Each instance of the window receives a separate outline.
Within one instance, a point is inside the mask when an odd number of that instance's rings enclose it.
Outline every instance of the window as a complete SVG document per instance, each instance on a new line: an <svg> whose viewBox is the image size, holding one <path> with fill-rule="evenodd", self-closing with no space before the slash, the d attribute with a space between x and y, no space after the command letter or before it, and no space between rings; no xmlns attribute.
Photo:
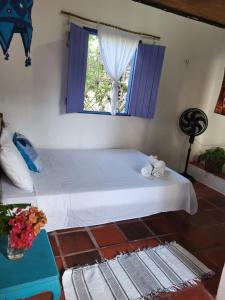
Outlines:
<svg viewBox="0 0 225 300"><path fill-rule="evenodd" d="M70 25L70 33L69 56L67 90L66 113L85 113L89 112L110 114L111 108L111 101L110 97L111 87L111 83L110 79L104 70L99 53L98 40L97 36L91 32L74 24ZM118 112L123 115L127 115L152 119L154 116L156 106L157 96L164 56L165 47L156 45L140 43L136 52L135 57L131 62L125 73L120 80L119 105Z"/></svg>
<svg viewBox="0 0 225 300"><path fill-rule="evenodd" d="M101 58L99 48L98 38L96 34L90 33L89 32L88 45L87 65L86 76L85 88L84 101L84 111L95 112L111 112L111 95L112 85L111 80L104 68ZM129 79L132 74L131 62L127 67L126 71L120 79L120 86L118 96L118 113L127 114L128 103L129 99L128 98Z"/></svg>

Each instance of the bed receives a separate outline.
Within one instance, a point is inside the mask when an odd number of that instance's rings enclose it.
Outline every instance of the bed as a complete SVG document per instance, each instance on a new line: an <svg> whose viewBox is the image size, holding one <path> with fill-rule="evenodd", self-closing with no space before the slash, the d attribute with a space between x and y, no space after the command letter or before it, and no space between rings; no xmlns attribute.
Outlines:
<svg viewBox="0 0 225 300"><path fill-rule="evenodd" d="M32 173L34 185L34 191L32 194L26 193L13 186L6 177L2 177L2 203L31 203L37 206L46 213L48 220L46 230L50 231L72 227L81 227L102 224L122 220L142 217L168 211L184 210L191 214L196 213L198 207L195 193L191 182L171 169L167 168L165 174L162 178L145 178L140 173L141 168L144 166L148 159L147 155L135 150L118 149L96 150L82 150L68 149L64 150L56 149L39 149L39 153L44 167L42 173Z"/></svg>

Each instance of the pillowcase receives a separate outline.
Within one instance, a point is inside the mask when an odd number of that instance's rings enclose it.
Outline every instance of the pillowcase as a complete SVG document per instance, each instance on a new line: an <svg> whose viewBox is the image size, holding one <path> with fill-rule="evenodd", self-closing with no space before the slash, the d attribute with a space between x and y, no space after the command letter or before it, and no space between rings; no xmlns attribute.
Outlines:
<svg viewBox="0 0 225 300"><path fill-rule="evenodd" d="M40 159L37 152L29 140L23 135L19 133L15 133L13 136L13 141L15 145L19 151L25 161L27 165L30 170L36 172L40 172L42 168L41 160Z"/></svg>
<svg viewBox="0 0 225 300"><path fill-rule="evenodd" d="M11 139L11 135L7 133L7 128L4 128L2 132L1 142L0 157L0 164L2 168L2 169L12 182L13 184L19 188L28 192L33 192L33 182L29 171L26 164L17 149L13 143Z"/></svg>

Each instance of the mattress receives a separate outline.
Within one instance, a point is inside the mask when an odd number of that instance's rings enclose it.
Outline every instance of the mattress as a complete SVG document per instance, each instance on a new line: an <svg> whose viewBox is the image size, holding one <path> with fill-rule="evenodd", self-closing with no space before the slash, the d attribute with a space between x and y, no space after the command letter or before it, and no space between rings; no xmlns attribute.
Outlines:
<svg viewBox="0 0 225 300"><path fill-rule="evenodd" d="M39 149L39 153L44 166L41 173L32 173L34 185L34 192L31 194L23 192L15 187L4 177L2 181L2 203L29 203L36 205L46 213L48 220L46 227L46 231L76 227L88 226L141 217L167 211L184 210L191 214L195 214L198 208L196 196L191 182L171 169L167 168L165 174L162 178L146 178L141 175L140 171L149 158L144 154L135 150L107 149L108 150L77 150Z"/></svg>

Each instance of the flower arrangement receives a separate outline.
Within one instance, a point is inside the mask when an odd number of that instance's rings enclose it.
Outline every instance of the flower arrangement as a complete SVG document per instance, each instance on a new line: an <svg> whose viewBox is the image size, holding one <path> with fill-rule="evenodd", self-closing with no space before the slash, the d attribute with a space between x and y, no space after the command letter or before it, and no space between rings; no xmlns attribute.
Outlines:
<svg viewBox="0 0 225 300"><path fill-rule="evenodd" d="M36 207L32 207L26 208L29 206L26 204L22 204L18 205L0 205L0 234L8 234L9 242L10 247L18 250L20 249L24 249L28 250L31 246L33 241L39 233L41 228L47 223L47 219L44 213Z"/></svg>
<svg viewBox="0 0 225 300"><path fill-rule="evenodd" d="M36 207L32 207L27 210L22 210L21 208L17 208L16 212L13 215L8 222L8 223L10 227L9 236L10 246L13 248L18 249L25 248L27 251L31 246L33 241L36 237L40 231L41 227L43 227L47 222L47 220L45 214L41 211L39 211Z"/></svg>

